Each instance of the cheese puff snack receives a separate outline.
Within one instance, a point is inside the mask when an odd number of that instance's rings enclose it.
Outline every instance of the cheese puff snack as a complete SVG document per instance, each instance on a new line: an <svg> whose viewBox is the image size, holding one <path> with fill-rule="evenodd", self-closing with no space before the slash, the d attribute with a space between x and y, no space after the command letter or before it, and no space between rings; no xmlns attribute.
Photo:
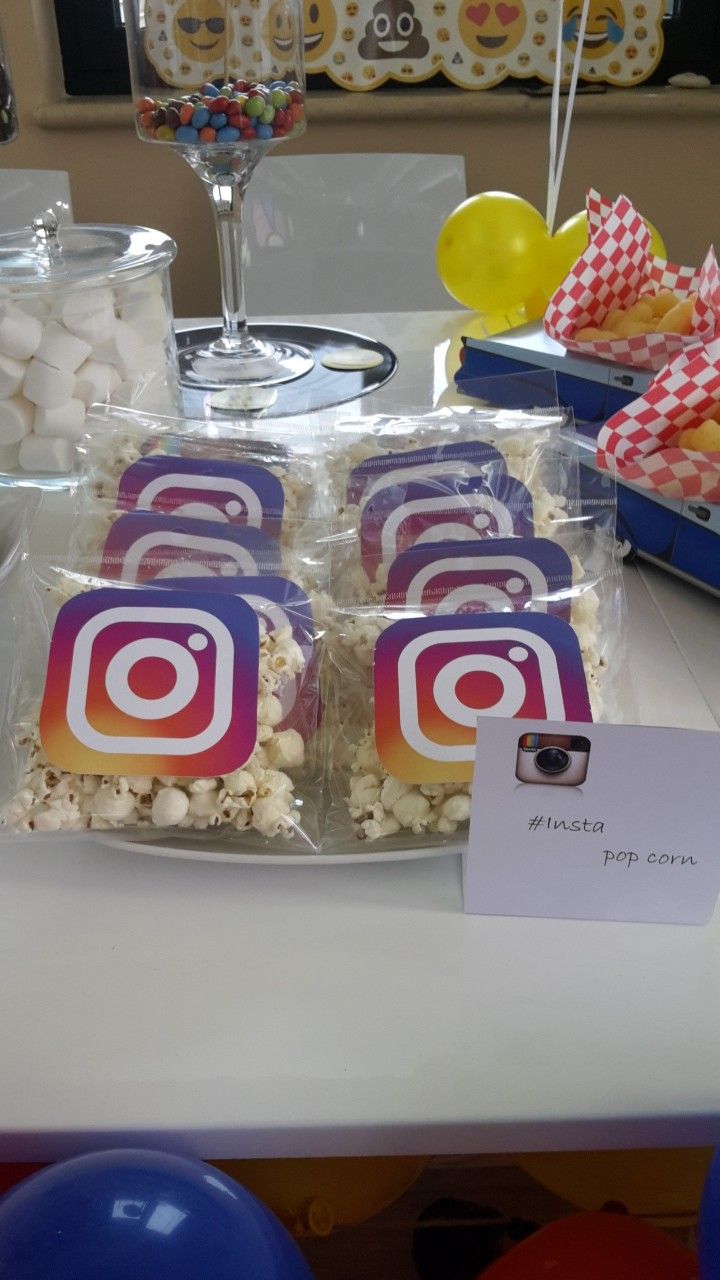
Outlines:
<svg viewBox="0 0 720 1280"><path fill-rule="evenodd" d="M720 422L714 419L707 419L694 429L687 429L681 432L678 441L680 447L700 452L720 452Z"/></svg>
<svg viewBox="0 0 720 1280"><path fill-rule="evenodd" d="M603 341L657 333L671 333L686 336L692 332L692 320L697 294L693 293L683 299L671 291L666 289L646 294L626 309L615 308L609 311L602 326L588 326L578 329L574 336L577 341Z"/></svg>

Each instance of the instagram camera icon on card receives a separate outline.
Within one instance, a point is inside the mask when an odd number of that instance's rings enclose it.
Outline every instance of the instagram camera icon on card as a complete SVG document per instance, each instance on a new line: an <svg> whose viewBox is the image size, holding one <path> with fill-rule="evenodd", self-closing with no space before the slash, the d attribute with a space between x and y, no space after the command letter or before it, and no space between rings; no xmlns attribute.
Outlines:
<svg viewBox="0 0 720 1280"><path fill-rule="evenodd" d="M521 612L528 609L570 620L572 569L569 557L561 547L545 538L510 538L458 544L436 543L416 545L401 553L390 566L385 600L387 605L402 605L442 614L494 612Z"/></svg>
<svg viewBox="0 0 720 1280"><path fill-rule="evenodd" d="M348 478L346 489L346 502L355 505L374 497L375 493L387 487L415 480L433 480L451 476L464 477L504 474L507 470L505 459L495 447L483 442L458 442L450 444L428 447L411 451L372 456L353 469Z"/></svg>
<svg viewBox="0 0 720 1280"><path fill-rule="evenodd" d="M283 709L283 719L277 727L278 732L293 727L307 742L315 733L319 725L320 711L318 684L317 657L313 641L314 627L310 601L301 588L291 581L280 577L265 576L234 579L167 579L157 584L175 590L228 591L239 596L249 604L269 632L289 626L293 638L300 648L305 660L305 668L300 674L285 682L275 693Z"/></svg>
<svg viewBox="0 0 720 1280"><path fill-rule="evenodd" d="M471 781L473 774L477 720L480 715L538 719L588 721L592 719L581 653L575 633L567 622L547 615L478 614L441 617L403 619L392 624L379 638L375 649L374 676L376 746L383 765L397 779L415 784Z"/></svg>
<svg viewBox="0 0 720 1280"><path fill-rule="evenodd" d="M214 520L260 528L274 537L279 534L284 508L284 492L280 479L262 467L222 460L159 456L155 455L138 460L123 473L118 486L118 506L125 510L149 510L209 521Z"/></svg>
<svg viewBox="0 0 720 1280"><path fill-rule="evenodd" d="M102 588L74 597L60 609L52 633L39 733L48 759L57 768L70 772L117 776L147 774L191 777L223 775L245 764L256 745L259 654L259 628L255 612L243 599L233 595L150 589Z"/></svg>
<svg viewBox="0 0 720 1280"><path fill-rule="evenodd" d="M399 553L418 543L449 541L476 541L487 538L531 537L534 533L532 497L522 483L508 476L497 476L491 488L482 477L470 483L463 479L455 486L446 481L441 485L414 483L382 490L364 506L361 518L361 552L363 568L373 581L380 564L390 565Z"/></svg>
<svg viewBox="0 0 720 1280"><path fill-rule="evenodd" d="M107 579L140 583L163 577L230 577L280 572L281 559L278 545L261 530L246 526L230 525L166 515L156 512L137 511L120 516L111 526L104 545L101 564L101 575Z"/></svg>

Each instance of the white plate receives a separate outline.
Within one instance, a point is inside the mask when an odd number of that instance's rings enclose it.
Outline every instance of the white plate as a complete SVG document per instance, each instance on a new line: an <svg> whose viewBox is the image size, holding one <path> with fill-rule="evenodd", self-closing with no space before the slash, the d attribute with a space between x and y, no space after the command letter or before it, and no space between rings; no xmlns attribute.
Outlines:
<svg viewBox="0 0 720 1280"><path fill-rule="evenodd" d="M125 849L148 856L166 857L194 861L235 863L243 865L290 866L339 866L349 864L364 864L406 861L460 854L463 850L463 845L393 850L378 850L374 852L351 852L338 854L286 853L273 853L233 851L219 847L192 848L184 844L174 845L171 840L153 842L132 840L121 835L101 835L96 832L96 838L100 843L114 848Z"/></svg>

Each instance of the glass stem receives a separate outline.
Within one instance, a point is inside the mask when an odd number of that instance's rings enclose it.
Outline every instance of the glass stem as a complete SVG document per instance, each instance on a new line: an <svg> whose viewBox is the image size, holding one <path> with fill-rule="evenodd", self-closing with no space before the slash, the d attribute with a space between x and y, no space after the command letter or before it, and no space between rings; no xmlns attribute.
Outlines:
<svg viewBox="0 0 720 1280"><path fill-rule="evenodd" d="M217 180L207 183L214 211L219 250L223 316L223 336L213 344L213 348L227 355L237 354L243 358L265 355L265 346L254 339L248 329L243 280L244 246L242 219L243 201L252 170L244 172L220 175Z"/></svg>

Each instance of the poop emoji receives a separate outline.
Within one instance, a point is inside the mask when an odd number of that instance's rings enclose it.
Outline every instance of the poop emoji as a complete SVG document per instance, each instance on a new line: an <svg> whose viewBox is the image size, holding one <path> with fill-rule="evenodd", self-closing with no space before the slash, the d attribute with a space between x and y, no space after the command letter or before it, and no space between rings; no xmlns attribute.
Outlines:
<svg viewBox="0 0 720 1280"><path fill-rule="evenodd" d="M416 18L414 7L410 0L377 0L372 11L372 18L365 28L365 33L358 46L359 56L367 60L390 58L423 58L429 53L429 43L423 34L420 21Z"/></svg>
<svg viewBox="0 0 720 1280"><path fill-rule="evenodd" d="M527 23L525 5L518 0L514 3L508 3L503 0L471 0L461 5L458 20L460 35L467 47L473 52L479 52L489 57L503 57L516 48L524 36Z"/></svg>
<svg viewBox="0 0 720 1280"><path fill-rule="evenodd" d="M304 52L306 61L311 62L326 54L333 42L337 28L337 21L335 7L331 0L304 0L304 19L303 30Z"/></svg>
<svg viewBox="0 0 720 1280"><path fill-rule="evenodd" d="M583 43L583 58L600 58L612 52L623 41L626 21L622 0L590 0L588 15ZM581 0L565 0L563 11L563 39L567 46L574 50L577 44L582 8Z"/></svg>

